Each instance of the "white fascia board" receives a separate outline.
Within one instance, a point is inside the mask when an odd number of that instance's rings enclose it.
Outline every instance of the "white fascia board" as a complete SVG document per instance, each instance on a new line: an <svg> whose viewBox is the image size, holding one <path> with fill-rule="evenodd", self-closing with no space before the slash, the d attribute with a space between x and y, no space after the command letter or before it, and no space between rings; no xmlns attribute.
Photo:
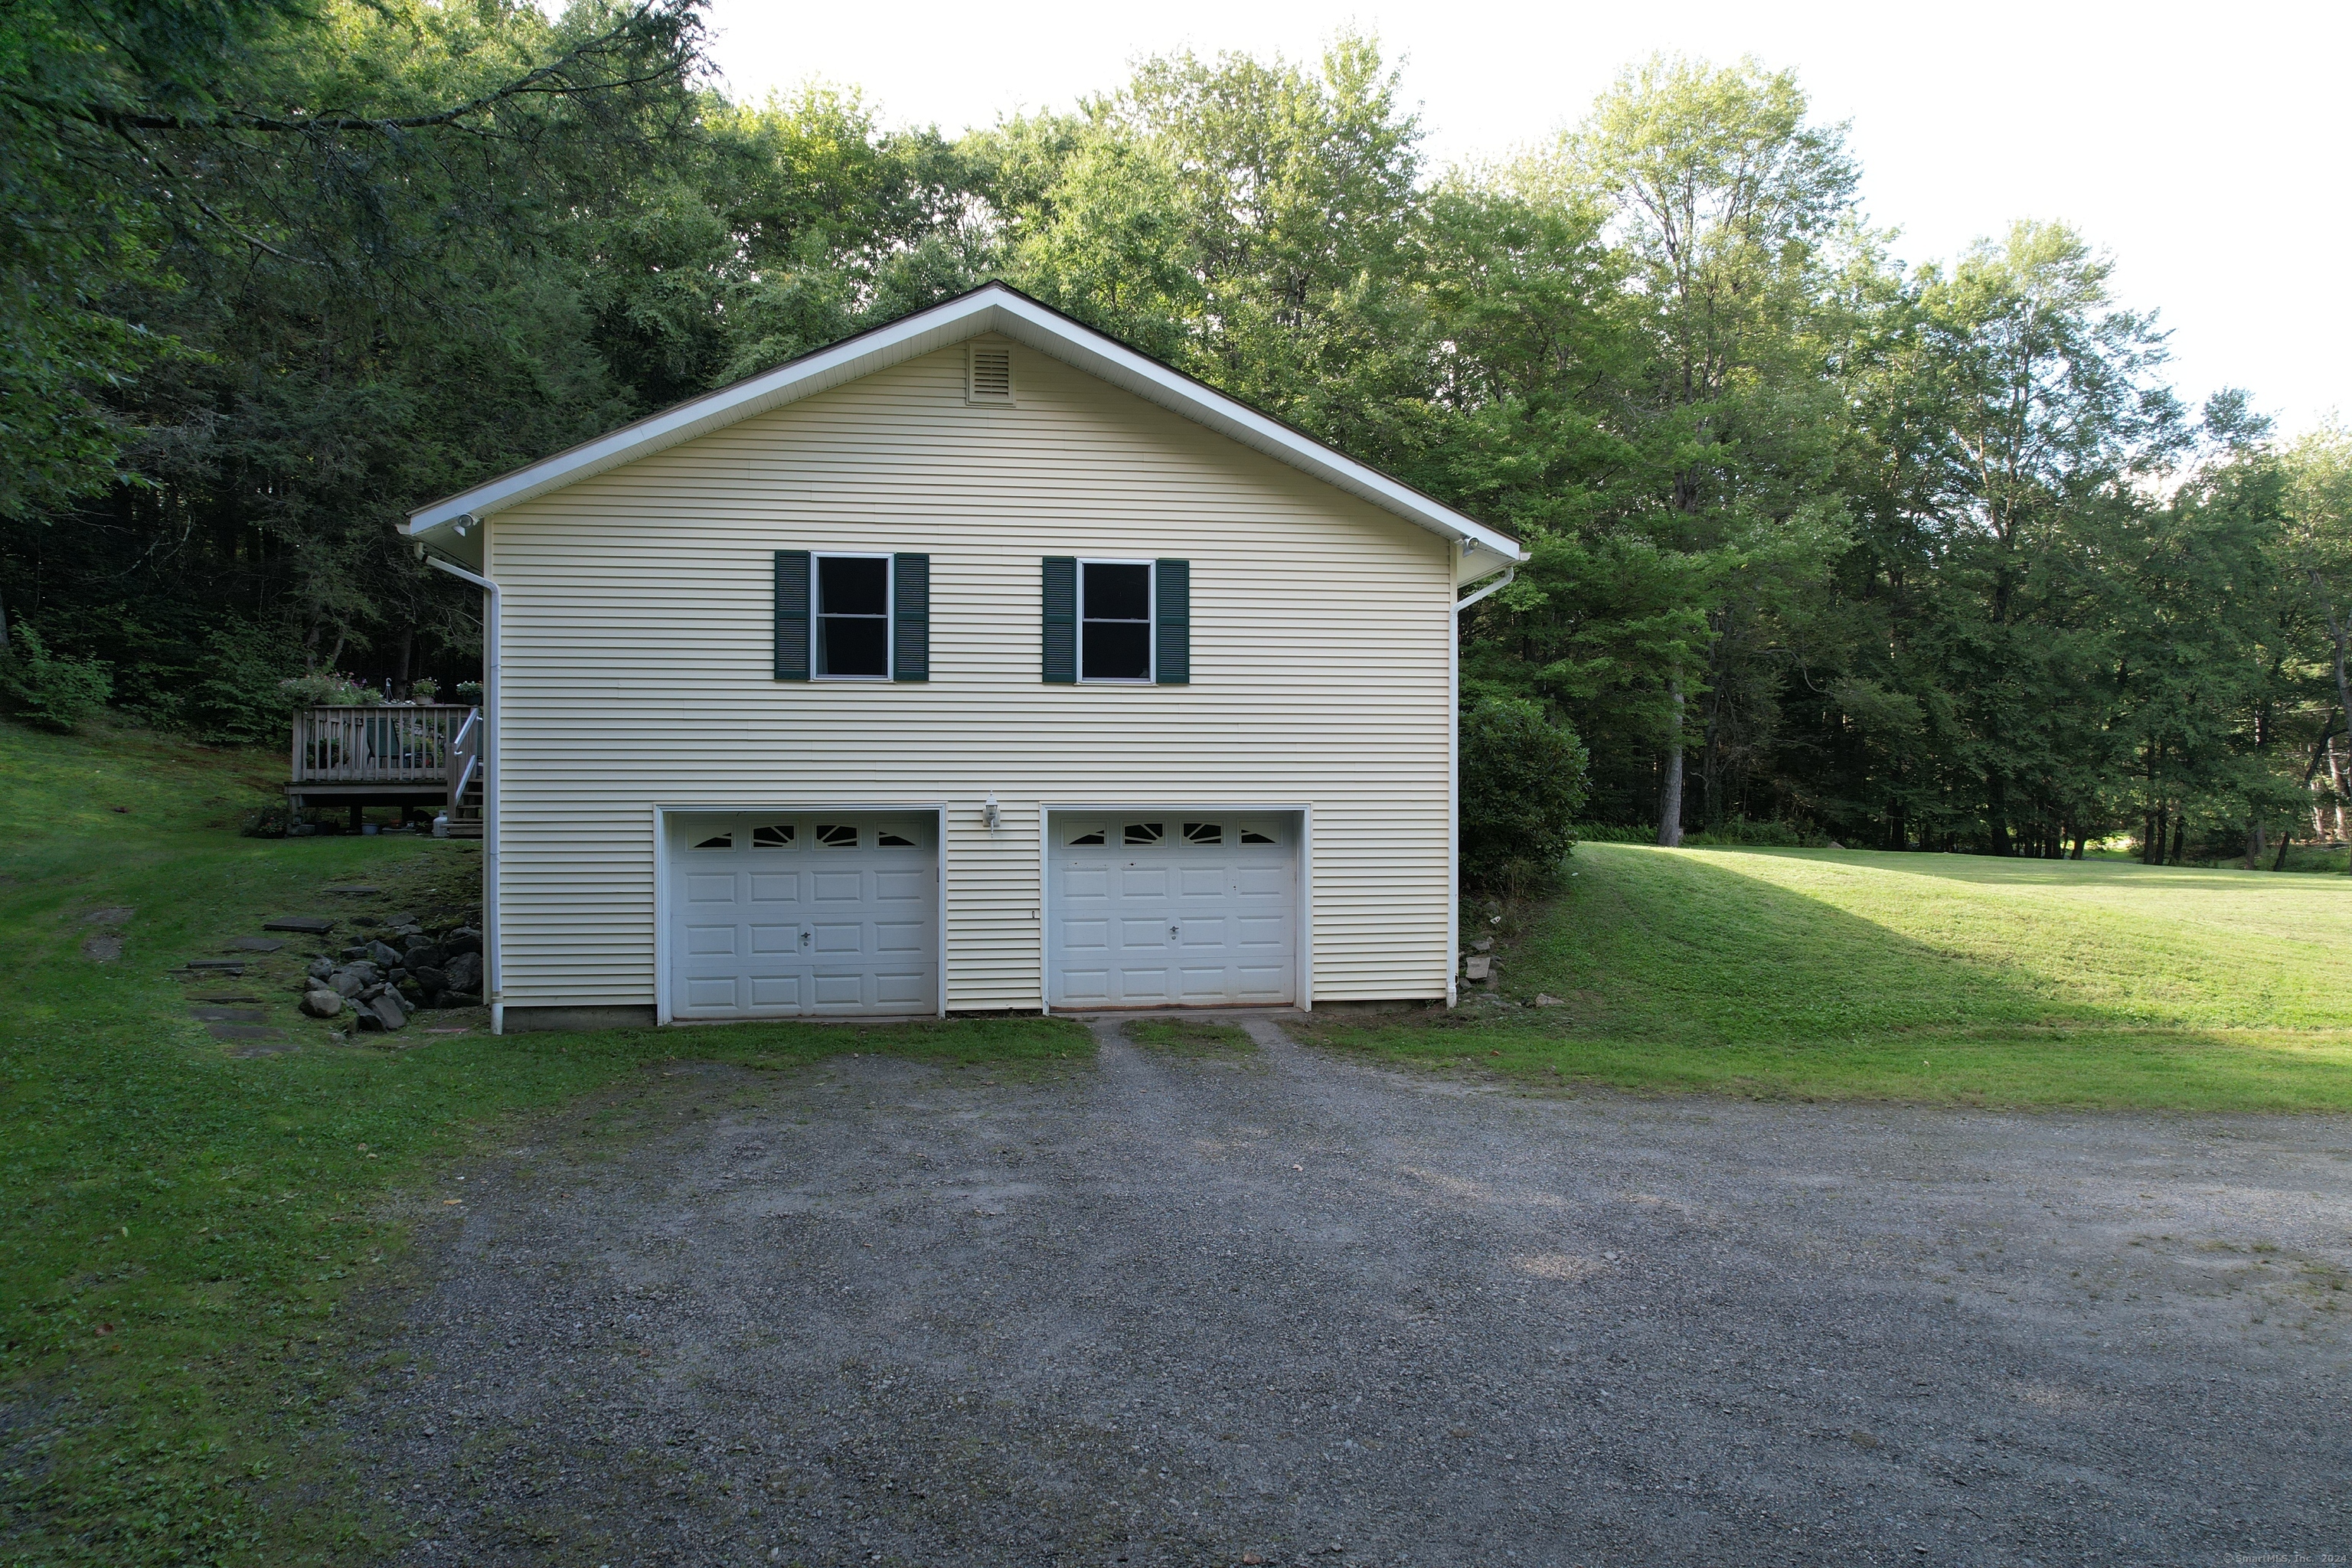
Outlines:
<svg viewBox="0 0 2352 1568"><path fill-rule="evenodd" d="M411 513L409 533L425 534L478 519L777 407L991 331L1001 333L1279 460L1452 541L1475 546L1473 558L1491 552L1497 567L1526 559L1517 542L1319 442L1001 285L989 286L621 428Z"/></svg>

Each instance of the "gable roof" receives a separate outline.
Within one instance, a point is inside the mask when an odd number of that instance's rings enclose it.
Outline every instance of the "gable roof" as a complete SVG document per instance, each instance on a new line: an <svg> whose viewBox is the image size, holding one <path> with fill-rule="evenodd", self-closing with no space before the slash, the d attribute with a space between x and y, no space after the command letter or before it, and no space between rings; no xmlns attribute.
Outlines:
<svg viewBox="0 0 2352 1568"><path fill-rule="evenodd" d="M1516 541L1306 434L1002 283L992 283L681 404L417 510L410 515L408 532L418 537L477 520L656 452L893 365L992 331L1062 361L1454 542L1495 553L1495 565L1527 559Z"/></svg>

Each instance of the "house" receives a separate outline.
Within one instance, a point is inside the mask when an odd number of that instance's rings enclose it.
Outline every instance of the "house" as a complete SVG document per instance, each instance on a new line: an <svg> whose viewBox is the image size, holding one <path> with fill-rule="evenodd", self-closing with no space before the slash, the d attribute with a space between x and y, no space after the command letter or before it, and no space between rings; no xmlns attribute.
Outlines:
<svg viewBox="0 0 2352 1568"><path fill-rule="evenodd" d="M499 1029L737 1018L1452 998L1455 974L1456 614L1523 555L1512 539L1013 289L993 284L676 407L416 511L409 529L435 562L486 592L485 849L490 996Z"/></svg>

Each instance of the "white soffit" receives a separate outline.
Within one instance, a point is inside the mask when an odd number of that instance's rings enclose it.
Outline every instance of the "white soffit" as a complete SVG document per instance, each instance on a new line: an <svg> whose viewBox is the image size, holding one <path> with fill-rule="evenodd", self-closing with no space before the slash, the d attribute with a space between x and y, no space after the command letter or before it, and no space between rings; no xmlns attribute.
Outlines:
<svg viewBox="0 0 2352 1568"><path fill-rule="evenodd" d="M1466 547L1459 578L1466 580L1527 557L1514 540L1316 440L1001 284L990 285L659 413L419 510L410 515L409 533L426 536L494 513L654 453L916 357L992 331L1068 363Z"/></svg>

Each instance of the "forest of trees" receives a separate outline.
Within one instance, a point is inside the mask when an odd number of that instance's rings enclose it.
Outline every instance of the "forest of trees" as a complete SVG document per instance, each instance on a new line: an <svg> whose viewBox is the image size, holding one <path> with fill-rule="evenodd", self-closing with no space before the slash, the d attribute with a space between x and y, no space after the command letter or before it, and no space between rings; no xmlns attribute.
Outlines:
<svg viewBox="0 0 2352 1568"><path fill-rule="evenodd" d="M2167 385L2162 331L2112 296L2110 259L2063 223L2021 222L1954 258L1906 267L1858 209L1854 157L1786 71L1666 58L1633 66L1556 144L1475 168L1436 168L1373 40L1342 37L1318 63L1183 56L1150 60L1069 114L1030 114L959 136L886 128L848 88L743 104L714 89L692 0L590 1L552 20L522 0L21 0L0 54L0 606L19 701L79 679L136 719L226 742L277 738L287 677L346 670L378 687L477 673L475 601L412 558L395 531L405 510L613 426L996 277L1519 536L1534 553L1512 585L1465 616L1465 700L1491 724L1541 727L1590 768L1584 818L1659 837L1774 823L1862 847L2053 856L2123 834L2149 859L2268 858L2285 837L2338 837L2352 593L2352 439L2336 428L2283 443L2237 392L2188 408Z"/></svg>

